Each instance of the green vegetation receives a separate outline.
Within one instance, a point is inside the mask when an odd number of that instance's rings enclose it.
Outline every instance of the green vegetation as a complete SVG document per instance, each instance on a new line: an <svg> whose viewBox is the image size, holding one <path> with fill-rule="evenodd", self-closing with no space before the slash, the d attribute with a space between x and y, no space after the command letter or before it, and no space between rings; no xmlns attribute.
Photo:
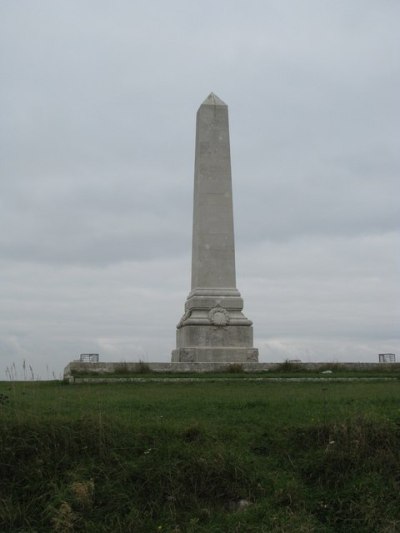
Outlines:
<svg viewBox="0 0 400 533"><path fill-rule="evenodd" d="M242 373L244 372L243 365L239 363L232 363L228 365L226 369L226 372L231 373Z"/></svg>
<svg viewBox="0 0 400 533"><path fill-rule="evenodd" d="M0 382L0 532L52 531L123 532L391 532L400 531L400 387L398 381L337 383L331 382L294 383L246 382L239 371L237 380L228 382L104 384L67 385L59 382Z"/></svg>
<svg viewBox="0 0 400 533"><path fill-rule="evenodd" d="M210 380L225 380L229 378L261 378L265 379L276 378L317 378L321 379L344 378L383 378L400 379L400 367L388 365L377 365L373 370L369 367L356 369L351 369L339 363L322 364L312 368L308 368L301 364L287 360L277 364L273 370L254 372L245 372L242 363L232 363L223 370L216 372L189 373L157 372L152 370L150 365L140 360L135 372L131 372L127 364L121 363L117 371L100 373L93 370L82 371L72 368L71 375L77 379L125 379L136 378L154 380L177 378L188 378Z"/></svg>

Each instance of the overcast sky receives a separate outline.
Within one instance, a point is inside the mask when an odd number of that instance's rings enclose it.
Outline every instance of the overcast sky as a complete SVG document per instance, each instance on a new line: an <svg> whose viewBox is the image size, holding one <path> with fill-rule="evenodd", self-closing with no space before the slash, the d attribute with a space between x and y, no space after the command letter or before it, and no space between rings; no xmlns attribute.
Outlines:
<svg viewBox="0 0 400 533"><path fill-rule="evenodd" d="M98 352L103 361L169 361L190 282L195 113L211 90L229 105L235 218L237 282L245 304L244 312L254 323L255 346L260 350L260 361L281 361L288 357L311 361L377 361L380 352L400 353L399 234L400 4L399 0L250 0L242 1L134 0L1 0L0 13L0 379L5 379L14 362L20 378L24 359L38 378L58 377L66 364L84 352Z"/></svg>

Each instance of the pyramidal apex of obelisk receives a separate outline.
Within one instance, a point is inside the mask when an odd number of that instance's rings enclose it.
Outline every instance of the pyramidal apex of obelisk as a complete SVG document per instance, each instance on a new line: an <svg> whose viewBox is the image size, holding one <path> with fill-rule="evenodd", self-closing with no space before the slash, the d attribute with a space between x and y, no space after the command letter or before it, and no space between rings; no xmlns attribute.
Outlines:
<svg viewBox="0 0 400 533"><path fill-rule="evenodd" d="M253 333L252 322L245 317L242 311L243 301L236 285L234 231L228 109L227 105L212 92L203 102L197 112L195 158L192 251L192 267L191 290L185 304L185 311L177 327L177 347L172 353L172 362L258 362L258 350L253 347Z"/></svg>
<svg viewBox="0 0 400 533"><path fill-rule="evenodd" d="M227 108L227 104L224 102L216 95L215 95L212 91L206 99L205 99L201 105L217 105L226 106Z"/></svg>

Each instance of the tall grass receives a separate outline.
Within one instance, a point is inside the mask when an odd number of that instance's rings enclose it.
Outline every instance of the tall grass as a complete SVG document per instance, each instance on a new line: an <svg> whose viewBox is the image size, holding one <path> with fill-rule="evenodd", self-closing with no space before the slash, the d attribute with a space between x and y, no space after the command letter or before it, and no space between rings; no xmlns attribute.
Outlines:
<svg viewBox="0 0 400 533"><path fill-rule="evenodd" d="M349 384L256 384L237 381L232 383L105 385L70 386L58 383L0 383L0 531L63 531L204 532L208 531L269 532L325 531L358 532L397 531L400 527L399 471L400 464L400 392L397 383Z"/></svg>

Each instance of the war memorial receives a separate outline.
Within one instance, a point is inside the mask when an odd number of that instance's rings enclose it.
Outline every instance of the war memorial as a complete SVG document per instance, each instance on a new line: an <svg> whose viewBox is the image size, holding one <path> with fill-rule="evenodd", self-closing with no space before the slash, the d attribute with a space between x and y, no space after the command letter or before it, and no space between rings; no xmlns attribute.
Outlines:
<svg viewBox="0 0 400 533"><path fill-rule="evenodd" d="M148 363L152 371L165 372L204 372L222 369L231 364L241 364L244 371L264 370L271 365L258 363L258 349L253 346L253 324L243 313L243 300L236 286L234 227L228 106L212 92L200 106L197 113L196 129L192 251L191 290L185 303L184 313L177 326L176 347L172 352L171 363ZM100 374L117 372L120 363L73 361L65 368L64 375L67 379L74 370L91 370ZM137 363L123 363L133 372Z"/></svg>
<svg viewBox="0 0 400 533"><path fill-rule="evenodd" d="M258 349L253 346L253 324L243 313L243 300L236 285L234 226L228 109L227 105L212 92L200 106L197 113L196 130L193 211L191 290L186 300L183 315L177 325L176 336L176 348L172 350L171 362L145 362L147 371L158 373L196 373L228 371L235 365L242 372L254 372L275 371L281 363L262 363L258 361ZM104 380L112 379L113 374L142 372L144 362L99 362L97 358L82 358L69 363L64 371L64 379L72 383L77 381L73 375L88 374L95 375ZM342 368L354 370L382 368L382 363L341 363ZM330 367L329 363L302 363L296 360L303 370L319 371ZM81 354L85 356L98 356L98 354Z"/></svg>
<svg viewBox="0 0 400 533"><path fill-rule="evenodd" d="M252 322L243 315L243 301L236 285L234 229L228 111L228 106L212 92L199 108L197 115L194 188L191 291L185 303L185 312L177 327L177 347L172 353L172 362L258 362L258 350L253 347L253 333Z"/></svg>

